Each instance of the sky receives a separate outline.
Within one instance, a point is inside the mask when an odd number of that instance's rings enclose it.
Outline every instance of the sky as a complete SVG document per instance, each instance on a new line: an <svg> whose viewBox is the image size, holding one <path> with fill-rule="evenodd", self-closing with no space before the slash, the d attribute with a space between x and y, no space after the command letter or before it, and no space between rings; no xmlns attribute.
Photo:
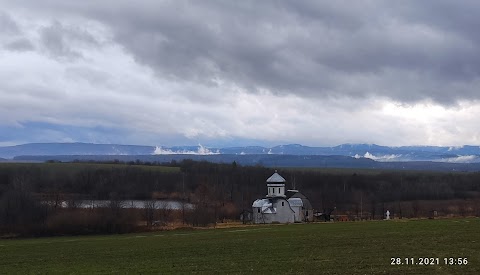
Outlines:
<svg viewBox="0 0 480 275"><path fill-rule="evenodd" d="M378 1L374 0L344 1L235 1L213 0L194 1L128 0L76 1L54 0L0 0L0 146L37 142L85 142L168 146L201 144L213 147L256 145L267 146L294 143L312 146L331 146L346 143L372 143L391 146L414 145L433 145L456 146L480 143L480 2L472 0L446 1Z"/></svg>

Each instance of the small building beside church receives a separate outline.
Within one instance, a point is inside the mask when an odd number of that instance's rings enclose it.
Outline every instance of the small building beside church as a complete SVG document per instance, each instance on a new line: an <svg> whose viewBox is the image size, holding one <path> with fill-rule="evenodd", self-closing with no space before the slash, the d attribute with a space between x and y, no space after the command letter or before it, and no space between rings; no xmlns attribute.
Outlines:
<svg viewBox="0 0 480 275"><path fill-rule="evenodd" d="M308 198L296 190L285 190L285 186L286 180L276 172L272 176L267 179L267 194L265 198L255 200L252 205L253 211L253 223L259 224L266 223L288 223L312 221L313 219L313 210Z"/></svg>

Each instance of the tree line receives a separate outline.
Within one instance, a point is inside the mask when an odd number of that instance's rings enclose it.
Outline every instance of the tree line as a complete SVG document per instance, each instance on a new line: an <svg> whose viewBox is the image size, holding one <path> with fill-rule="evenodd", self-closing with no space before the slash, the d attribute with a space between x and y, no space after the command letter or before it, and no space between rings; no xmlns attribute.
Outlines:
<svg viewBox="0 0 480 275"><path fill-rule="evenodd" d="M251 202L266 195L265 181L275 170L261 166L243 166L236 163L222 164L200 161L184 160L179 162L157 163L136 161L127 163L119 161L96 163L75 162L71 163L5 164L0 165L0 229L3 234L11 232L68 232L73 234L92 233L129 232L138 229L143 222L148 227L158 223L167 223L175 220L186 225L204 225L238 218L242 211L251 209ZM382 218L387 208L397 217L411 217L428 216L432 210L442 214L479 215L480 173L452 173L420 171L407 172L403 171L303 169L286 169L279 169L279 173L287 180L287 189L295 187L308 197L316 211L325 213L329 212L363 218ZM109 207L89 211L75 207L77 200L110 200ZM185 204L192 203L194 208L165 211L164 207L156 207L160 199L173 199ZM117 204L126 199L144 200L147 205L142 209L125 209ZM61 207L66 202L69 208Z"/></svg>

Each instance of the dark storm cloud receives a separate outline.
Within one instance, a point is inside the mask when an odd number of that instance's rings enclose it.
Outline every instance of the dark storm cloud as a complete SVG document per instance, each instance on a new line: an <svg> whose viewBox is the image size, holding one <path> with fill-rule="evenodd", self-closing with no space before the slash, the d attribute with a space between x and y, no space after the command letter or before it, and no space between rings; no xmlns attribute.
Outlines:
<svg viewBox="0 0 480 275"><path fill-rule="evenodd" d="M133 55L137 62L148 65L161 77L213 84L217 80L226 81L254 93L263 89L282 94L292 93L304 97L384 97L408 103L429 99L447 105L454 104L459 100L480 99L479 87L480 61L479 17L480 5L477 1L240 1L144 1L140 3L128 1L49 1L15 1L26 6L57 16L79 15L102 22L113 32L114 39ZM62 26L52 25L44 30L42 37L44 44L56 55L75 56L75 52L64 43Z"/></svg>
<svg viewBox="0 0 480 275"><path fill-rule="evenodd" d="M0 10L0 34L3 33L11 34L13 33L15 34L19 32L19 29L17 24L10 15Z"/></svg>
<svg viewBox="0 0 480 275"><path fill-rule="evenodd" d="M76 52L77 51L72 50L65 40L65 34L62 27L58 22L52 25L43 29L41 36L42 44L46 47L47 51L51 53L52 56L58 57L77 58L81 57L80 53Z"/></svg>
<svg viewBox="0 0 480 275"><path fill-rule="evenodd" d="M19 52L26 51L31 51L35 49L34 44L33 46L32 42L25 38L20 38L10 42L5 45L5 48L12 51L21 51Z"/></svg>
<svg viewBox="0 0 480 275"><path fill-rule="evenodd" d="M73 27L64 26L57 21L50 25L45 27L41 30L41 43L50 54L50 55L59 58L80 58L83 56L79 52L74 49L79 44L92 44L96 46L100 46L100 43L90 34L80 29Z"/></svg>

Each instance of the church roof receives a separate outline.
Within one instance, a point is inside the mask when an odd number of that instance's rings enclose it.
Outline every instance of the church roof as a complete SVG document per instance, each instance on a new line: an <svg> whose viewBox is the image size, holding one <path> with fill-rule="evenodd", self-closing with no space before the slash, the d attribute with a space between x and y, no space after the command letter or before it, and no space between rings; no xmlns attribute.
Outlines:
<svg viewBox="0 0 480 275"><path fill-rule="evenodd" d="M311 204L309 200L305 195L301 193L296 190L294 190L298 192L289 192L288 196L287 197L289 202L292 199L301 199L303 204L302 206L306 209L313 209Z"/></svg>
<svg viewBox="0 0 480 275"><path fill-rule="evenodd" d="M305 199L308 198L297 190L291 191L292 190L287 190L288 194L288 198L298 198Z"/></svg>
<svg viewBox="0 0 480 275"><path fill-rule="evenodd" d="M276 212L276 208L274 208L271 200L267 199L257 199L257 200L253 202L252 207L257 207L261 208L261 212L265 214L275 214Z"/></svg>
<svg viewBox="0 0 480 275"><path fill-rule="evenodd" d="M291 198L289 199L288 200L288 201L291 207L304 207L303 202L301 198Z"/></svg>
<svg viewBox="0 0 480 275"><path fill-rule="evenodd" d="M268 178L266 182L269 183L282 183L286 182L286 180L276 172L273 175Z"/></svg>

